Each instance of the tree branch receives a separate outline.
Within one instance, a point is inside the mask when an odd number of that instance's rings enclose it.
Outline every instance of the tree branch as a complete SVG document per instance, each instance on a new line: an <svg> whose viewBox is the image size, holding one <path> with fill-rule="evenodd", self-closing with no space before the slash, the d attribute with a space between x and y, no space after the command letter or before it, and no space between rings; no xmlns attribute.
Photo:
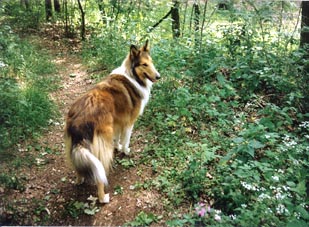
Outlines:
<svg viewBox="0 0 309 227"><path fill-rule="evenodd" d="M175 7L177 7L177 1L176 1L167 14L161 18L158 22L149 28L148 33L152 32L161 22L171 15L172 12Z"/></svg>

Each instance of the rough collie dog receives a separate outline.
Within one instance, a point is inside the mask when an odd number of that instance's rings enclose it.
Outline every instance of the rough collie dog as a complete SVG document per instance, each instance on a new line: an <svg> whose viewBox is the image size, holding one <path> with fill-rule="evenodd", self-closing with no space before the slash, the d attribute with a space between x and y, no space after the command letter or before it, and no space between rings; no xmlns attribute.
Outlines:
<svg viewBox="0 0 309 227"><path fill-rule="evenodd" d="M120 67L115 69L106 79L99 83L80 98L76 100L67 114L65 130L65 147L67 156L77 174L77 184L83 183L85 179L94 182L97 186L99 202L104 203L109 203L109 194L105 194L103 186L108 184L107 177L113 158L114 148L128 155L130 151L129 144L133 126L139 115L141 115L149 99L152 84L160 78L160 74L156 69L152 61L148 40L145 45L139 49L135 46L131 45L129 53Z"/></svg>

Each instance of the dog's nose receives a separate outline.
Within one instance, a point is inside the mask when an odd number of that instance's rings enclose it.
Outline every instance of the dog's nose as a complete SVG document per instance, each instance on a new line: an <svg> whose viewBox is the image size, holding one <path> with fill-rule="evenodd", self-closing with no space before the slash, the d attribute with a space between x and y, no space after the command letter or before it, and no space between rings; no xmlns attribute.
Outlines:
<svg viewBox="0 0 309 227"><path fill-rule="evenodd" d="M161 78L160 73L157 73L156 76L156 80L160 79Z"/></svg>

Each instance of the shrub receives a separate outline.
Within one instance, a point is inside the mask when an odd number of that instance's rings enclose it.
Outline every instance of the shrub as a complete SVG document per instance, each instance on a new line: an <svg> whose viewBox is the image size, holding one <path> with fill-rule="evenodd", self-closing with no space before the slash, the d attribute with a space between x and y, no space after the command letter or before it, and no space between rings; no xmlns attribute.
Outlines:
<svg viewBox="0 0 309 227"><path fill-rule="evenodd" d="M1 72L0 81L0 135L1 139L0 144L1 149L6 149L20 141L38 135L41 130L48 125L48 121L52 118L55 113L55 109L46 92L52 89L49 87L55 87L56 79L50 75L55 69L50 63L49 59L44 54L36 52L35 48L28 43L19 39L12 31L9 26L4 26L0 31L3 35L0 39L0 46L2 50L0 56L0 61L2 64L0 67Z"/></svg>

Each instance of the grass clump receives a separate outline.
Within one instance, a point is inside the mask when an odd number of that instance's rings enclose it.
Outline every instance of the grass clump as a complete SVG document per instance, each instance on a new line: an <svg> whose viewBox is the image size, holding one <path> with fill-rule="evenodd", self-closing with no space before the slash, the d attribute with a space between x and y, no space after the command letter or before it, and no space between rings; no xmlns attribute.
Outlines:
<svg viewBox="0 0 309 227"><path fill-rule="evenodd" d="M56 79L51 74L55 71L55 67L50 63L50 59L44 54L36 49L26 41L19 39L7 24L1 27L0 32L1 36L0 41L1 54L0 55L0 88L1 92L0 97L0 149L3 150L10 148L21 140L36 137L48 123L55 113L54 105L48 96L48 91L54 86Z"/></svg>

